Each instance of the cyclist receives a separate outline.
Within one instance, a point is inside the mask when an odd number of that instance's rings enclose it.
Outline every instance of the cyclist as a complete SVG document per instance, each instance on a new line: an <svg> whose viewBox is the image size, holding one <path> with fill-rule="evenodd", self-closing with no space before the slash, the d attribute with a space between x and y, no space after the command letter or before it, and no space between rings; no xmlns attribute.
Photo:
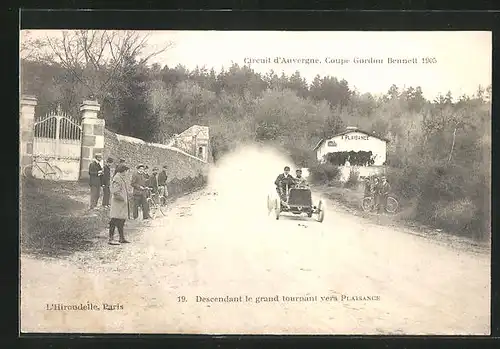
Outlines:
<svg viewBox="0 0 500 349"><path fill-rule="evenodd" d="M152 193L154 194L158 193L159 188L158 177L158 169L159 168L155 167L152 169L152 173L148 179L147 182L148 187L152 188Z"/></svg>
<svg viewBox="0 0 500 349"><path fill-rule="evenodd" d="M297 169L296 172L296 176L294 180L295 187L301 188L308 187L308 184L305 178L303 177L302 176L302 171L301 169Z"/></svg>
<svg viewBox="0 0 500 349"><path fill-rule="evenodd" d="M284 167L284 172L278 175L274 183L276 185L276 189L278 194L283 202L286 202L286 187L290 188L294 183L294 179L290 174L290 169L289 165Z"/></svg>
<svg viewBox="0 0 500 349"><path fill-rule="evenodd" d="M381 182L379 185L378 189L379 203L378 208L378 212L385 211L390 190L390 186L385 176L381 176Z"/></svg>
<svg viewBox="0 0 500 349"><path fill-rule="evenodd" d="M364 197L371 197L372 195L372 179L371 181L370 177L365 177L365 186Z"/></svg>

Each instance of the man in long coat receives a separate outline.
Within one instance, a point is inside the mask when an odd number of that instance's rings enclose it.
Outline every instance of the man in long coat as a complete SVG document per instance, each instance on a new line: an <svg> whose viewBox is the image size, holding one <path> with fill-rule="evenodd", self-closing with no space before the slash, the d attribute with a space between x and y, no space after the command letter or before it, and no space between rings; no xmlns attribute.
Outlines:
<svg viewBox="0 0 500 349"><path fill-rule="evenodd" d="M129 195L126 181L124 173L130 168L124 165L118 165L115 171L115 174L111 183L110 191L111 193L111 201L109 229L109 244L115 245L117 244L114 239L115 228L118 228L119 236L119 243L128 243L124 235L124 226L126 219L130 219L129 206Z"/></svg>
<svg viewBox="0 0 500 349"><path fill-rule="evenodd" d="M158 184L159 194L165 197L169 196L168 195L167 184L168 175L166 173L167 166L165 165L164 165L161 172L159 172L158 177Z"/></svg>
<svg viewBox="0 0 500 349"><path fill-rule="evenodd" d="M159 168L155 167L152 169L152 173L151 175L146 182L148 187L152 188L152 192L154 193L158 193L159 187L158 173L158 169Z"/></svg>
<svg viewBox="0 0 500 349"><path fill-rule="evenodd" d="M106 162L103 168L103 175L101 176L101 180L103 191L103 193L102 206L107 207L109 207L110 203L110 195L111 173L111 166L114 161L113 158L107 158Z"/></svg>
<svg viewBox="0 0 500 349"><path fill-rule="evenodd" d="M90 196L90 208L92 209L96 207L100 196L101 181L101 177L103 174L102 168L100 162L102 158L101 154L96 154L89 166L89 174Z"/></svg>
<svg viewBox="0 0 500 349"><path fill-rule="evenodd" d="M293 184L294 180L290 173L290 168L291 167L288 166L284 167L284 172L278 175L274 183L275 183L277 191L282 201L286 202L286 187L290 188Z"/></svg>

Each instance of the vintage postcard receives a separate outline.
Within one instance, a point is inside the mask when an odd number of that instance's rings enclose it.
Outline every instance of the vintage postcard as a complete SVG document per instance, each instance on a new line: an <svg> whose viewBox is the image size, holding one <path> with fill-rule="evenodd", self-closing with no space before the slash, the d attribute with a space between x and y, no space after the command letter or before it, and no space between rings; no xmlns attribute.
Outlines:
<svg viewBox="0 0 500 349"><path fill-rule="evenodd" d="M75 30L22 30L20 38L20 333L294 334L355 335L490 335L490 242L492 33L488 32L406 32L165 31Z"/></svg>

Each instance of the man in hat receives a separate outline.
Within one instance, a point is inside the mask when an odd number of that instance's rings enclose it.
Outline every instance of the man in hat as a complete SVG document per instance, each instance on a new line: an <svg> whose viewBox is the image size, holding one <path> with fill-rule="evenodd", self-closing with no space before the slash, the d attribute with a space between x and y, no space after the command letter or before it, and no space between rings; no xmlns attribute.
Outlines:
<svg viewBox="0 0 500 349"><path fill-rule="evenodd" d="M152 173L147 182L148 187L152 188L152 192L154 193L158 193L159 188L158 181L158 169L159 168L155 167L152 169Z"/></svg>
<svg viewBox="0 0 500 349"><path fill-rule="evenodd" d="M126 160L122 158L119 159L119 164L124 165L125 165Z"/></svg>
<svg viewBox="0 0 500 349"><path fill-rule="evenodd" d="M101 177L101 182L103 190L103 194L102 205L104 207L109 207L110 203L110 195L111 173L111 167L114 161L114 159L110 157L108 157L105 164L104 165L103 170L103 174Z"/></svg>
<svg viewBox="0 0 500 349"><path fill-rule="evenodd" d="M364 178L364 197L371 197L372 195L372 186L373 188L372 179L368 176Z"/></svg>
<svg viewBox="0 0 500 349"><path fill-rule="evenodd" d="M282 201L286 202L286 197L287 193L286 191L287 187L289 188L293 185L294 181L294 180L290 173L290 169L289 165L284 167L284 172L280 174L279 174L274 183L275 183L277 191Z"/></svg>
<svg viewBox="0 0 500 349"><path fill-rule="evenodd" d="M121 163L116 166L115 175L112 180L111 189L112 196L111 199L111 206L109 214L110 218L109 227L109 244L116 245L130 242L125 239L124 228L125 221L130 218L129 215L129 205L128 201L129 199L128 190L125 177L125 173L129 168ZM119 243L114 241L115 228L118 228L119 236Z"/></svg>
<svg viewBox="0 0 500 349"><path fill-rule="evenodd" d="M144 179L145 177L146 182L148 181L150 177L149 170L149 166L147 165L145 165L143 173Z"/></svg>
<svg viewBox="0 0 500 349"><path fill-rule="evenodd" d="M103 170L100 163L102 159L102 155L98 153L94 155L94 159L92 161L89 165L89 171L88 169L89 174L90 196L90 209L96 208L100 195L101 182L101 178L103 174Z"/></svg>
<svg viewBox="0 0 500 349"><path fill-rule="evenodd" d="M150 219L149 213L149 209L148 204L146 198L146 182L144 176L144 171L145 165L141 164L137 166L137 171L132 175L131 184L133 191L133 200L134 204L133 213L133 218L136 219L138 218L138 208L140 205L143 213L143 219Z"/></svg>
<svg viewBox="0 0 500 349"><path fill-rule="evenodd" d="M166 197L168 196L167 185L167 181L168 177L166 173L167 166L165 165L163 165L162 170L158 175L158 187L160 196Z"/></svg>
<svg viewBox="0 0 500 349"><path fill-rule="evenodd" d="M302 171L301 169L297 169L296 172L296 176L294 180L294 183L296 187L301 188L308 187L308 184L305 178L303 177L302 176Z"/></svg>

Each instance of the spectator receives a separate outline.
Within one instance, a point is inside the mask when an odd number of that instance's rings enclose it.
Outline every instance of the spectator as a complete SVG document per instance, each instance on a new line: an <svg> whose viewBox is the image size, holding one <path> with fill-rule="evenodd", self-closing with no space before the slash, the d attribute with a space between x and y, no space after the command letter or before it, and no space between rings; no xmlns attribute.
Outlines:
<svg viewBox="0 0 500 349"><path fill-rule="evenodd" d="M103 174L103 170L99 162L103 159L101 154L95 154L94 158L89 165L89 171L90 197L90 209L93 209L97 207L98 202L100 195L101 181L101 177Z"/></svg>
<svg viewBox="0 0 500 349"><path fill-rule="evenodd" d="M302 176L302 171L301 169L297 169L296 172L296 177L294 178L294 182L295 186L300 188L307 187L308 187L308 184L305 178L303 177Z"/></svg>
<svg viewBox="0 0 500 349"><path fill-rule="evenodd" d="M371 186L371 193L374 200L375 209L378 211L378 208L380 204L380 199L379 190L380 185L378 177L373 177L373 178Z"/></svg>
<svg viewBox="0 0 500 349"><path fill-rule="evenodd" d="M137 166L137 171L132 175L131 184L133 191L133 200L134 204L133 213L133 218L136 219L138 218L138 209L140 205L143 213L143 219L150 219L149 213L149 209L148 204L146 198L146 184L144 175L144 171L145 165L141 164Z"/></svg>
<svg viewBox="0 0 500 349"><path fill-rule="evenodd" d="M167 183L168 175L167 177L166 170L167 166L165 165L163 165L162 170L158 175L158 187L160 196L168 197Z"/></svg>
<svg viewBox="0 0 500 349"><path fill-rule="evenodd" d="M101 176L101 180L103 191L102 207L109 207L110 205L110 192L111 170L111 166L114 161L113 158L109 157L108 159L107 157L106 163L103 168L103 175Z"/></svg>
<svg viewBox="0 0 500 349"><path fill-rule="evenodd" d="M126 162L126 160L122 158L119 159L119 164L123 164L123 166Z"/></svg>
<svg viewBox="0 0 500 349"><path fill-rule="evenodd" d="M111 195L112 193L111 203L109 229L109 244L113 245L117 245L120 243L130 243L125 239L124 232L124 226L126 219L130 218L129 210L128 193L126 181L124 174L129 168L123 164L119 164L116 169L111 186ZM118 228L119 236L119 243L115 242L114 239L115 228Z"/></svg>

